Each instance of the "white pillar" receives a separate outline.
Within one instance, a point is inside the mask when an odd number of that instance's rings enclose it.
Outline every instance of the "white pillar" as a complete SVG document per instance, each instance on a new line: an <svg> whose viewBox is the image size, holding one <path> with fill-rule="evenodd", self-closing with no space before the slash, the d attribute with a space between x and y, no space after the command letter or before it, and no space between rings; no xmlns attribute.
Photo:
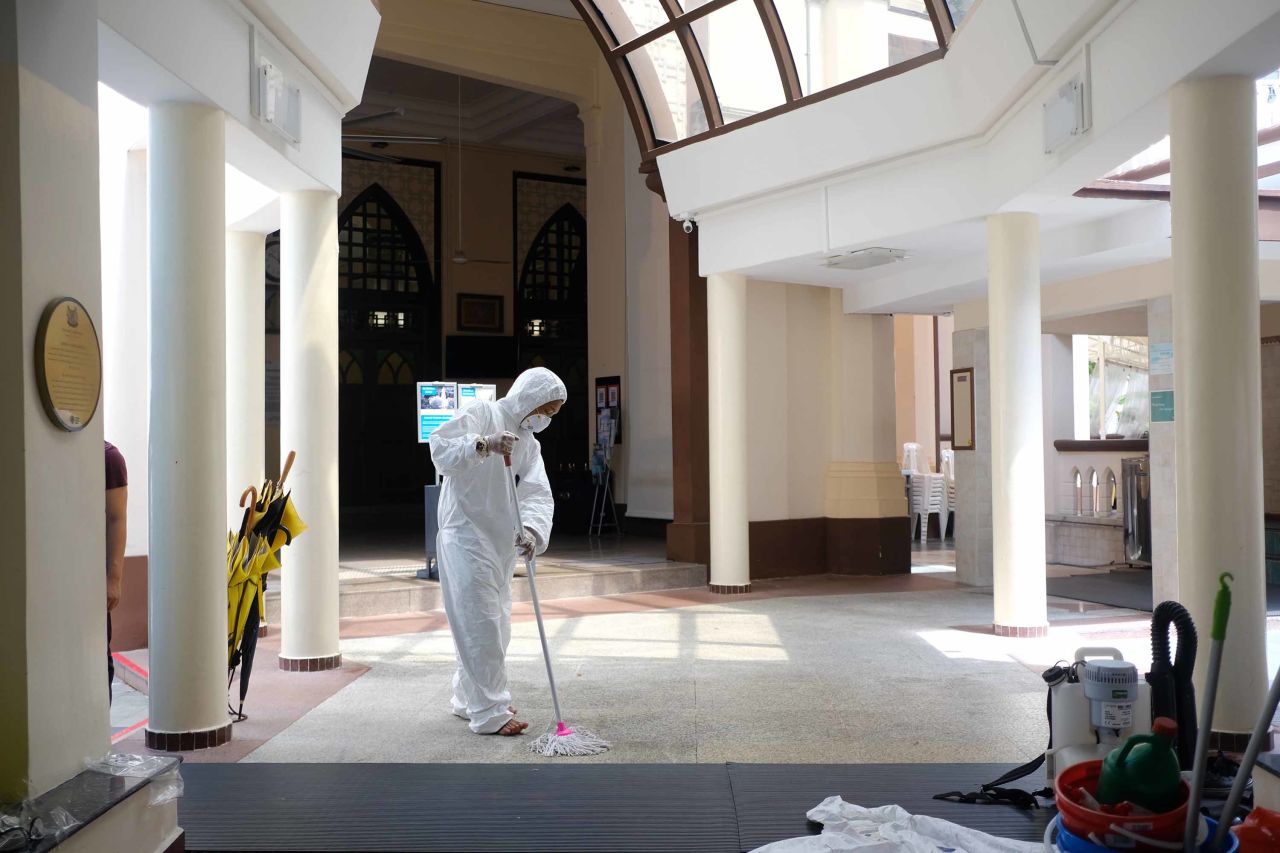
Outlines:
<svg viewBox="0 0 1280 853"><path fill-rule="evenodd" d="M997 634L1032 637L1047 632L1041 317L1038 215L1027 213L1000 213L987 219L988 249L991 423L991 462L995 627Z"/></svg>
<svg viewBox="0 0 1280 853"><path fill-rule="evenodd" d="M1154 603L1180 599L1178 576L1178 546L1176 434L1178 426L1173 422L1156 422L1150 423L1149 440L1149 478L1151 551L1150 555ZM1173 346L1173 312L1171 295L1149 300L1147 311L1148 342L1151 348L1161 345ZM1149 378L1149 391L1174 391L1174 374L1151 371Z"/></svg>
<svg viewBox="0 0 1280 853"><path fill-rule="evenodd" d="M229 232L226 239L227 309L226 354L227 389L227 489L228 528L234 530L241 522L244 511L238 507L239 497L248 486L262 484L265 468L265 235L252 232Z"/></svg>
<svg viewBox="0 0 1280 853"><path fill-rule="evenodd" d="M1261 421L1261 372L1257 209L1255 83L1247 76L1195 79L1176 86L1171 97L1172 229L1175 430L1178 534L1178 579L1181 602L1190 609L1203 637L1209 633L1219 573L1233 572L1233 600L1214 728L1223 732L1249 732L1266 693L1264 536ZM1202 686L1204 655L1196 668Z"/></svg>
<svg viewBox="0 0 1280 853"><path fill-rule="evenodd" d="M150 322L151 356L150 424L149 699L148 744L165 749L179 748L170 734L196 738L196 745L215 745L231 735L226 706L226 590L225 287L224 116L220 110L202 105L176 102L152 106L149 121Z"/></svg>
<svg viewBox="0 0 1280 853"><path fill-rule="evenodd" d="M730 592L745 591L750 585L749 547L747 424L747 286L745 276L732 275L710 275L707 280L708 362L709 486L711 558L711 587L713 591Z"/></svg>
<svg viewBox="0 0 1280 853"><path fill-rule="evenodd" d="M1089 339L1087 335L1072 335L1072 365L1073 379L1072 388L1073 410L1073 438L1087 441L1090 437L1090 386L1088 362Z"/></svg>
<svg viewBox="0 0 1280 853"><path fill-rule="evenodd" d="M291 450L298 454L286 485L293 493L295 506L310 528L285 551L281 590L282 626L281 668L309 672L340 666L338 610L338 399L339 385L337 195L326 191L299 191L281 195L281 467Z"/></svg>
<svg viewBox="0 0 1280 853"><path fill-rule="evenodd" d="M114 187L102 187L103 402L105 439L116 445L126 460L129 478L126 556L147 556L149 537L148 465L149 333L147 180L147 151L139 150L112 152L119 159L114 165ZM125 586L133 580L126 572Z"/></svg>

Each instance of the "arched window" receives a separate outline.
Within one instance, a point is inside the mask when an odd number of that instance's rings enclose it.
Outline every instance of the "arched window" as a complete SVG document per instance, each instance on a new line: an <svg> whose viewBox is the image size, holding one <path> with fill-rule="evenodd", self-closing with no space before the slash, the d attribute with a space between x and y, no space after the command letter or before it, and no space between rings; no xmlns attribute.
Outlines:
<svg viewBox="0 0 1280 853"><path fill-rule="evenodd" d="M567 306L586 302L586 220L571 203L566 203L546 221L525 258L520 275L519 298L526 303L542 303Z"/></svg>
<svg viewBox="0 0 1280 853"><path fill-rule="evenodd" d="M349 351L344 350L340 352L339 364L340 382L344 384L362 384L364 380L362 368L359 362Z"/></svg>
<svg viewBox="0 0 1280 853"><path fill-rule="evenodd" d="M402 209L380 184L374 182L347 206L339 220L339 287L354 290L415 294L430 289L433 284L425 250L414 226Z"/></svg>
<svg viewBox="0 0 1280 853"><path fill-rule="evenodd" d="M415 382L413 366L402 354L396 351L390 351L383 356L378 370L377 383L381 385L413 385Z"/></svg>

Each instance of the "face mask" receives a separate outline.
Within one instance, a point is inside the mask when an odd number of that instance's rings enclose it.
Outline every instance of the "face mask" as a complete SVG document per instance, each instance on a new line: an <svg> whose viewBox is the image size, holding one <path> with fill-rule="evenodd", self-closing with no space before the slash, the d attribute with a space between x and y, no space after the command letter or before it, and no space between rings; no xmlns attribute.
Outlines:
<svg viewBox="0 0 1280 853"><path fill-rule="evenodd" d="M550 424L551 420L550 416L539 414L533 414L524 419L521 426L535 433L541 432Z"/></svg>

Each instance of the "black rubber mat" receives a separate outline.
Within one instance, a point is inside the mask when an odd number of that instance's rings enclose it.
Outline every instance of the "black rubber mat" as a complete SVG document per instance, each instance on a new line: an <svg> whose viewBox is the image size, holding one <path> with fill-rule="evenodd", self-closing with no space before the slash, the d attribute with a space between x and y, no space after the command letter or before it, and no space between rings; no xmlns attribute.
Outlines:
<svg viewBox="0 0 1280 853"><path fill-rule="evenodd" d="M189 851L647 851L655 850L738 851L738 836L727 771L724 765L671 765L261 764L186 764L183 769L186 791L178 815Z"/></svg>
<svg viewBox="0 0 1280 853"><path fill-rule="evenodd" d="M780 840L818 832L821 827L807 823L806 812L831 795L839 795L848 803L871 807L896 804L914 814L930 815L1001 837L1027 841L1039 841L1056 812L1051 807L1028 812L1009 806L968 805L932 800L934 794L957 790L971 792L1010 769L1008 764L926 764L788 765L730 764L729 768L743 851ZM1035 783L1043 781L1042 774L1028 778Z"/></svg>
<svg viewBox="0 0 1280 853"><path fill-rule="evenodd" d="M1105 573L1095 573L1053 578L1047 580L1047 593L1053 596L1148 612L1154 609L1151 572L1146 570L1117 570ZM1280 614L1280 585L1267 585L1267 610L1270 615Z"/></svg>
<svg viewBox="0 0 1280 853"><path fill-rule="evenodd" d="M1038 840L1053 810L1029 813L1005 806L958 805L931 800L932 794L955 789L972 790L1009 769L1007 765L622 765L200 764L188 764L182 769L187 788L178 813L189 851L545 851L741 851L786 838L818 832L804 814L828 796L840 794L849 802L871 806L896 803L914 813L929 814L1011 839Z"/></svg>

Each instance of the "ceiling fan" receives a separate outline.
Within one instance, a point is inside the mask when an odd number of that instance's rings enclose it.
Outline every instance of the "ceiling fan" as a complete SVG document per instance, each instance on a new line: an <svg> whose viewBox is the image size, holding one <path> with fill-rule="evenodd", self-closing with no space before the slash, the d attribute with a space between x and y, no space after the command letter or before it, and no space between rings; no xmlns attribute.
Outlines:
<svg viewBox="0 0 1280 853"><path fill-rule="evenodd" d="M375 148L383 148L392 143L399 145L437 145L446 142L445 137L383 133L364 133L347 129L392 118L401 118L406 114L403 106L369 115L343 119L342 124L343 153L356 157L382 162L401 163L403 159L395 156L377 153L367 150L350 147L345 143L366 143Z"/></svg>
<svg viewBox="0 0 1280 853"><path fill-rule="evenodd" d="M458 235L457 248L451 259L453 263L460 265L472 263L503 265L510 261L475 258L468 257L463 248L463 155L461 135L462 87L462 79L459 75L457 79L458 92L457 109L457 161L458 183L457 197L458 203Z"/></svg>

